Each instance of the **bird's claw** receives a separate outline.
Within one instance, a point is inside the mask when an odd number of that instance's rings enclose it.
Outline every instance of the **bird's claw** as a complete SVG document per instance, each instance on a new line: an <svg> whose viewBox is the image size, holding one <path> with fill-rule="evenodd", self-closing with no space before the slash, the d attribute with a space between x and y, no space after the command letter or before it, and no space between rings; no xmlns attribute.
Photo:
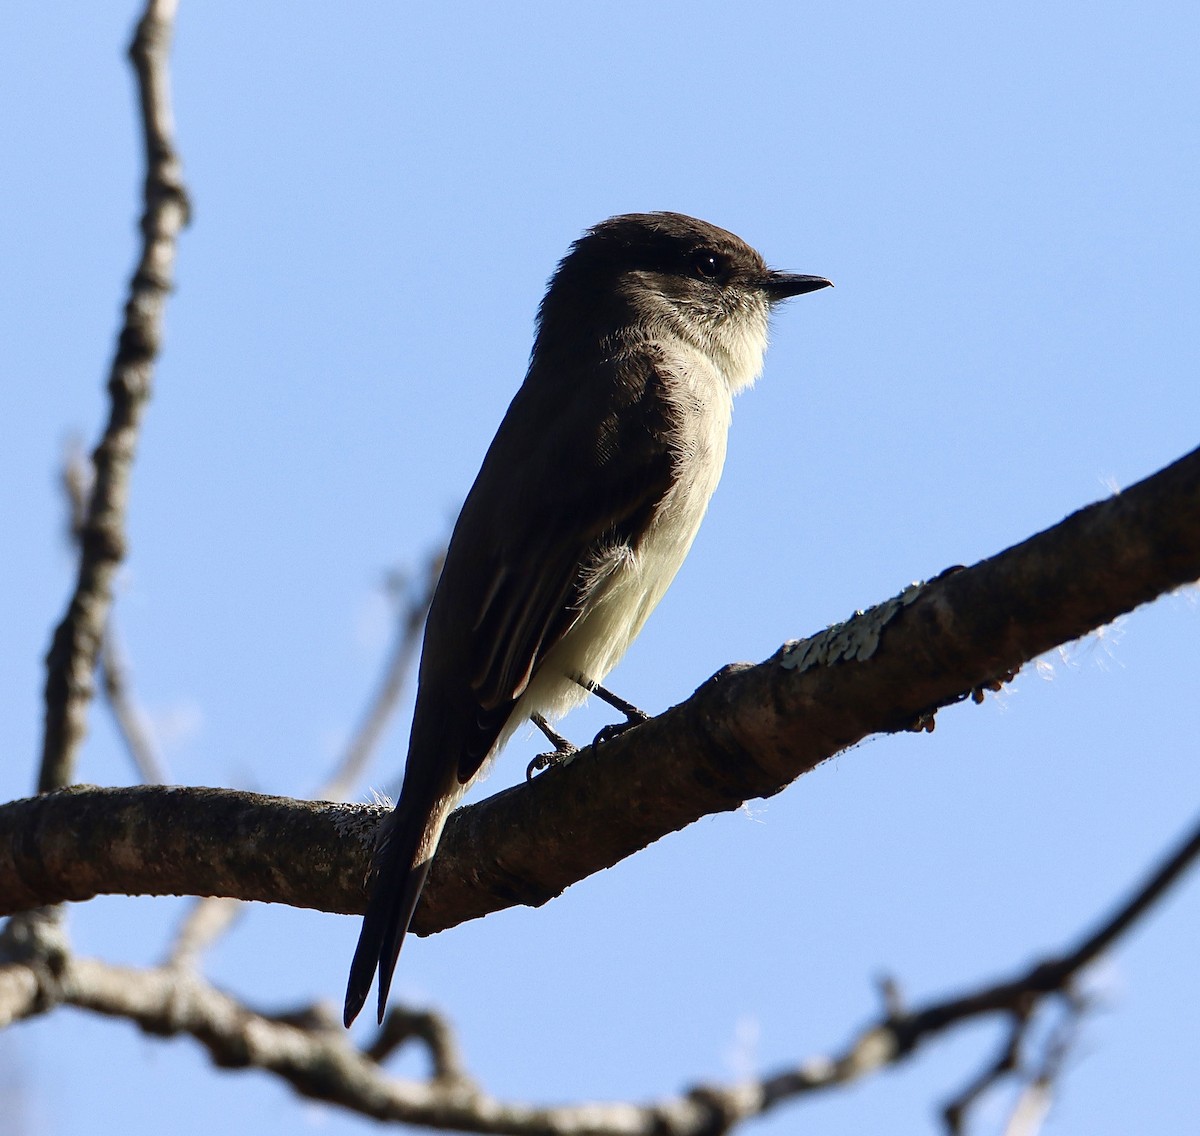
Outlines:
<svg viewBox="0 0 1200 1136"><path fill-rule="evenodd" d="M544 770L560 767L569 763L579 752L577 747L571 746L570 749L558 749L536 755L527 767L526 774L527 781L532 780L536 774Z"/></svg>
<svg viewBox="0 0 1200 1136"><path fill-rule="evenodd" d="M536 713L530 716L532 721L554 746L554 750L536 755L526 768L526 781L532 780L535 774L547 769L565 765L579 752L578 748L551 727L543 715Z"/></svg>
<svg viewBox="0 0 1200 1136"><path fill-rule="evenodd" d="M630 705L622 709L626 716L626 720L622 722L612 723L601 728L594 737L590 747L593 753L601 745L615 739L648 720L650 715Z"/></svg>
<svg viewBox="0 0 1200 1136"><path fill-rule="evenodd" d="M597 733L589 747L589 752L594 753L601 744L612 740L648 720L650 715L596 683L576 675L574 680L582 687L625 715L625 721L606 725ZM554 746L554 751L536 755L527 767L526 775L527 782L543 770L566 765L579 753L579 749L552 728L542 714L536 712L530 716L532 721Z"/></svg>

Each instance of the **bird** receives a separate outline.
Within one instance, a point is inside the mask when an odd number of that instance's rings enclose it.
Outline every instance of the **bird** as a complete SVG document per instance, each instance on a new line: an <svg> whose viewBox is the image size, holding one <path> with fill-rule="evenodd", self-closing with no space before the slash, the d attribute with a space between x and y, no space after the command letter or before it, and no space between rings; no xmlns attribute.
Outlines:
<svg viewBox="0 0 1200 1136"><path fill-rule="evenodd" d="M757 250L729 231L677 212L613 216L585 231L559 263L540 305L528 370L494 437L454 527L426 621L404 780L395 808L380 828L368 884L370 895L348 979L344 1018L348 1028L363 1007L378 969L378 1019L382 1023L397 959L449 813L524 720L553 721L584 700L621 658L676 575L696 535L724 465L734 395L751 385L762 371L771 308L784 299L831 286L827 278L770 270Z"/></svg>

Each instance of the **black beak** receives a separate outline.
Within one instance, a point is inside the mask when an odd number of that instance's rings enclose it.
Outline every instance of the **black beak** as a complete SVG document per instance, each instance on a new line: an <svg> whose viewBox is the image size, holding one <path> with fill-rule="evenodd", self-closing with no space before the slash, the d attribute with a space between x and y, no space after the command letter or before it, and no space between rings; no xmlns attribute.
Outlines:
<svg viewBox="0 0 1200 1136"><path fill-rule="evenodd" d="M770 302L774 303L795 296L834 286L831 281L819 276L793 274L770 270L763 279L762 287Z"/></svg>

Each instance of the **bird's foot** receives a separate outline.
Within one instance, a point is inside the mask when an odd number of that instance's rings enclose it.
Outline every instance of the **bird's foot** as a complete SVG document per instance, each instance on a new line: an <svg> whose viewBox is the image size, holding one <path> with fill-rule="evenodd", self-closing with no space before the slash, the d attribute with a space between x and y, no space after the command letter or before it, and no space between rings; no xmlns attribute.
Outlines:
<svg viewBox="0 0 1200 1136"><path fill-rule="evenodd" d="M526 774L528 780L532 780L535 774L543 770L567 764L579 751L579 748L553 729L541 713L533 713L531 720L555 747L553 751L539 754L528 764Z"/></svg>
<svg viewBox="0 0 1200 1136"><path fill-rule="evenodd" d="M651 716L640 710L634 708L636 712L627 716L624 722L612 723L601 728L597 733L591 744L591 749L595 750L598 746L615 739L630 730L648 720Z"/></svg>
<svg viewBox="0 0 1200 1136"><path fill-rule="evenodd" d="M574 676L574 680L582 687L625 715L625 721L605 726L597 733L590 747L593 751L600 745L612 740L648 720L651 716L631 703L620 697L598 683L580 676Z"/></svg>

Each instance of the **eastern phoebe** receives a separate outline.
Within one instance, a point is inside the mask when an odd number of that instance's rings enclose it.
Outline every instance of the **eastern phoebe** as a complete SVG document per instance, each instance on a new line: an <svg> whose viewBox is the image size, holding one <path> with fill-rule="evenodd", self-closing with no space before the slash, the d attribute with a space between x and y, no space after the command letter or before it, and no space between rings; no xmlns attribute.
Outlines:
<svg viewBox="0 0 1200 1136"><path fill-rule="evenodd" d="M373 888L349 976L344 1018L347 1027L361 1010L378 966L380 1023L399 951L449 812L520 724L536 713L554 720L586 698L584 683L601 681L622 656L666 590L689 550L723 468L733 396L761 373L772 304L831 285L830 280L770 270L755 250L725 229L676 213L617 216L590 229L562 259L541 304L530 367L496 434L454 529L425 630L415 711L402 790L376 850Z"/></svg>

